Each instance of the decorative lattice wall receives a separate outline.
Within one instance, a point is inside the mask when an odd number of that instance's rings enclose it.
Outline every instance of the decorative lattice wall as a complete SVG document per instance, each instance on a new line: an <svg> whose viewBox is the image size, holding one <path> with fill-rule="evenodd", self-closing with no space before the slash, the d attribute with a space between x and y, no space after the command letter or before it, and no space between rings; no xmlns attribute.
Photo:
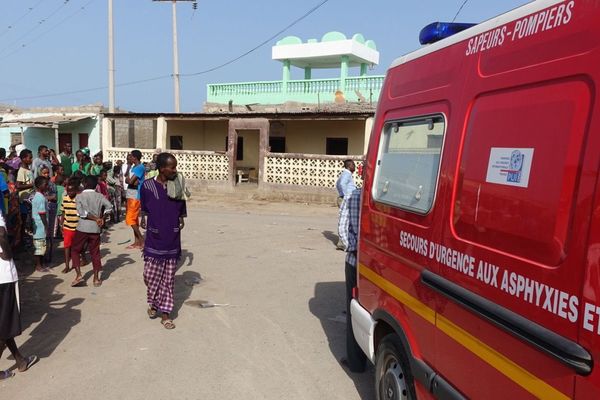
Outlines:
<svg viewBox="0 0 600 400"><path fill-rule="evenodd" d="M229 162L227 154L199 151L181 151L169 150L177 158L178 164L177 169L183 174L186 179L194 179L216 181L229 181ZM111 148L103 151L105 160L114 162L118 160L126 161L126 156L132 150L124 149ZM151 161L154 150L140 150L142 153L142 162L146 162Z"/></svg>
<svg viewBox="0 0 600 400"><path fill-rule="evenodd" d="M333 158L329 159L322 156L318 158L304 157L277 156L272 154L265 158L265 170L264 179L266 183L293 185L334 188L339 175L343 168L343 159L339 158ZM362 168L363 161L356 159L358 157L350 157L354 159L357 169L354 174L354 180L358 187L362 186L362 179L358 174L359 164Z"/></svg>

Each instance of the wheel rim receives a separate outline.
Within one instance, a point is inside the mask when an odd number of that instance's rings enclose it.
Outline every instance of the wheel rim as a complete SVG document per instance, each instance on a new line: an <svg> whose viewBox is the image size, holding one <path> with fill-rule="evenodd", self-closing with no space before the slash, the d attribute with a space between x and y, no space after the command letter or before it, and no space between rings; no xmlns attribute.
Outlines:
<svg viewBox="0 0 600 400"><path fill-rule="evenodd" d="M383 365L381 381L379 386L380 394L379 398L387 400L399 400L408 399L408 392L406 384L405 375L397 358L392 354L386 354Z"/></svg>

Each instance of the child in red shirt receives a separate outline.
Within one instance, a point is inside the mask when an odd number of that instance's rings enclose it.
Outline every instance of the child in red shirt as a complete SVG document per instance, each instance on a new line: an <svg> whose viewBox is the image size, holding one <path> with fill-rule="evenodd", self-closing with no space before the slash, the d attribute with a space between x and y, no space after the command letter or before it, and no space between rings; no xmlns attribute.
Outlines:
<svg viewBox="0 0 600 400"><path fill-rule="evenodd" d="M98 177L98 183L95 191L103 195L106 199L110 201L109 191L108 190L107 176L107 172L104 168L100 173Z"/></svg>

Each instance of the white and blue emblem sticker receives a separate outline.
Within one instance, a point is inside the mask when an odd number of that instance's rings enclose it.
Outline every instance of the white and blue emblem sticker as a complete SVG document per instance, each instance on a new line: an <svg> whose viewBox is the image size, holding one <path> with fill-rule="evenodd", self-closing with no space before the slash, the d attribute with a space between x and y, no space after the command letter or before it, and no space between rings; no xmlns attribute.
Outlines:
<svg viewBox="0 0 600 400"><path fill-rule="evenodd" d="M491 148L487 171L486 182L505 185L521 187L528 187L530 171L533 159L534 148Z"/></svg>

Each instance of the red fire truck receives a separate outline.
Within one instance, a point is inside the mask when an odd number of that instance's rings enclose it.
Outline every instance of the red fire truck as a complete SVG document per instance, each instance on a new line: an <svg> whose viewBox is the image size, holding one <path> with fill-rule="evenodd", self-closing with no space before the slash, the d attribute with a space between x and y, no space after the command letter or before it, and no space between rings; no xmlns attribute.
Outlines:
<svg viewBox="0 0 600 400"><path fill-rule="evenodd" d="M361 207L356 286L353 291L350 320L355 340L348 343L349 351L360 349L375 366L375 382L378 399L425 398L523 399L532 398L567 399L600 399L600 323L600 102L596 99L600 77L600 0L538 0L470 28L439 23L429 26L420 36L429 45L396 60L387 72L366 157Z"/></svg>

